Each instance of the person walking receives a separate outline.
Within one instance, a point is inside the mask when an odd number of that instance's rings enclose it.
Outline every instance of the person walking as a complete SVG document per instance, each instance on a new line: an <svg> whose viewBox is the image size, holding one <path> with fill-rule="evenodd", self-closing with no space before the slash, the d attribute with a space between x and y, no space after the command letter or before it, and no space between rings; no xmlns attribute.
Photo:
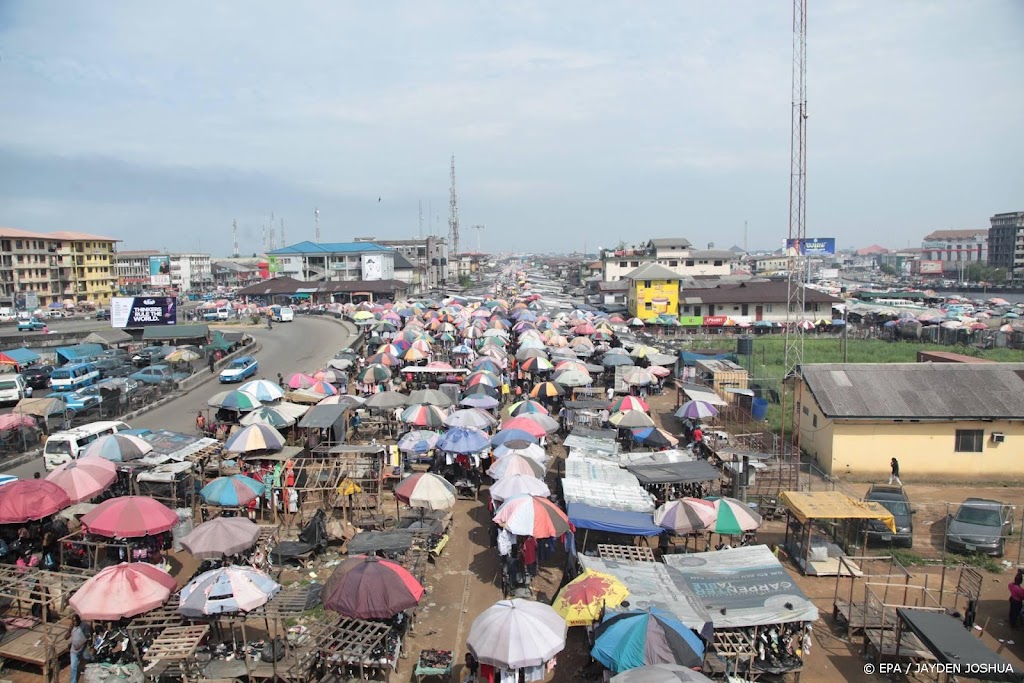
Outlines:
<svg viewBox="0 0 1024 683"><path fill-rule="evenodd" d="M207 357L208 361L208 365L211 375L215 370L215 362L216 362L214 354L208 353Z"/></svg>
<svg viewBox="0 0 1024 683"><path fill-rule="evenodd" d="M1013 581L1008 584L1009 594L1009 624L1011 628L1018 628L1020 624L1022 607L1024 604L1024 588L1021 583L1024 583L1024 575L1019 570Z"/></svg>
<svg viewBox="0 0 1024 683"><path fill-rule="evenodd" d="M900 479L900 469L898 460L894 457L891 460L891 473L888 482L891 486L894 483L902 487L903 485Z"/></svg>
<svg viewBox="0 0 1024 683"><path fill-rule="evenodd" d="M71 666L70 677L70 683L77 683L82 663L89 641L89 632L91 631L82 621L78 614L73 614L71 625L65 639L70 640L70 662Z"/></svg>

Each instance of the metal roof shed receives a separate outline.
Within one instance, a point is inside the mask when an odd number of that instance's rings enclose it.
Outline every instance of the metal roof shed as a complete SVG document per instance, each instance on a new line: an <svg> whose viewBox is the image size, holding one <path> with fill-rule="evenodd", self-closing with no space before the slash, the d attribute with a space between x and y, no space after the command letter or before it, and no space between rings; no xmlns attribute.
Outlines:
<svg viewBox="0 0 1024 683"><path fill-rule="evenodd" d="M196 340L201 339L205 342L209 334L209 327L205 324L187 324L158 327L145 327L142 338L143 341L165 341L188 340Z"/></svg>

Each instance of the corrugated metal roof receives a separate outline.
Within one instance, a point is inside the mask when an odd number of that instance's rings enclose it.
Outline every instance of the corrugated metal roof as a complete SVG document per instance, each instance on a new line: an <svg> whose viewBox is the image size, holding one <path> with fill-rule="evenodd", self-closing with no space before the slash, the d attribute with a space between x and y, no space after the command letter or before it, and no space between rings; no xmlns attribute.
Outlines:
<svg viewBox="0 0 1024 683"><path fill-rule="evenodd" d="M198 323L196 324L189 324L155 327L145 327L143 334L142 339L147 341L150 340L166 340L206 338L209 334L209 327L205 324Z"/></svg>
<svg viewBox="0 0 1024 683"><path fill-rule="evenodd" d="M963 364L953 363L905 363L899 364L814 364L801 366L800 370L807 387L825 416L837 418L925 419L1024 419L1024 363Z"/></svg>
<svg viewBox="0 0 1024 683"><path fill-rule="evenodd" d="M325 429L333 427L344 415L347 409L345 406L337 404L315 405L303 417L298 426L302 428L314 428Z"/></svg>

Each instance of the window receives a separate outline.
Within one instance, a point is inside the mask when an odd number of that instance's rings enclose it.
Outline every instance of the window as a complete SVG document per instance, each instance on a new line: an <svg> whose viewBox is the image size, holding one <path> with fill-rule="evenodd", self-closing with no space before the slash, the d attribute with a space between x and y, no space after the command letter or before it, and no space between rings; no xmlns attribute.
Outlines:
<svg viewBox="0 0 1024 683"><path fill-rule="evenodd" d="M644 282L644 286L645 288L649 288L653 285L651 285L651 280L645 280Z"/></svg>
<svg viewBox="0 0 1024 683"><path fill-rule="evenodd" d="M817 414L816 414L812 416L812 427L817 428L818 424Z"/></svg>
<svg viewBox="0 0 1024 683"><path fill-rule="evenodd" d="M678 265L678 260L670 260L669 262L669 266L672 267L677 267Z"/></svg>
<svg viewBox="0 0 1024 683"><path fill-rule="evenodd" d="M802 413L805 415L809 415L809 409L805 406L803 407L802 408Z"/></svg>
<svg viewBox="0 0 1024 683"><path fill-rule="evenodd" d="M766 304L764 310L766 311L764 312L771 313L772 311L772 305L770 304Z"/></svg>
<svg viewBox="0 0 1024 683"><path fill-rule="evenodd" d="M619 261L619 267L624 268L628 266L628 262L626 261Z"/></svg>
<svg viewBox="0 0 1024 683"><path fill-rule="evenodd" d="M984 430L956 430L955 435L955 452L966 452L977 453L982 452L983 448Z"/></svg>
<svg viewBox="0 0 1024 683"><path fill-rule="evenodd" d="M695 265L695 261L691 259L690 260L686 260L685 265L688 267L692 267Z"/></svg>
<svg viewBox="0 0 1024 683"><path fill-rule="evenodd" d="M631 263L631 267L635 268L639 266L639 261L632 261Z"/></svg>
<svg viewBox="0 0 1024 683"><path fill-rule="evenodd" d="M652 310L652 303L650 302L645 302L644 306L645 308L645 310Z"/></svg>
<svg viewBox="0 0 1024 683"><path fill-rule="evenodd" d="M715 260L714 262L714 266L721 266L723 265L723 261L721 260Z"/></svg>

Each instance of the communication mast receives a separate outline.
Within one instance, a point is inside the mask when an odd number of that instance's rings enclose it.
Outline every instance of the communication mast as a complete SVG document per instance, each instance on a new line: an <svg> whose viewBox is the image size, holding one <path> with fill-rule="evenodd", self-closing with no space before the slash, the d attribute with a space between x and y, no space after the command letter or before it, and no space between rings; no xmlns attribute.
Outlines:
<svg viewBox="0 0 1024 683"><path fill-rule="evenodd" d="M285 225L283 217L280 220L280 247L283 248L287 246L285 235Z"/></svg>
<svg viewBox="0 0 1024 683"><path fill-rule="evenodd" d="M315 207L314 211L315 229L315 243L320 243L321 237L320 233L319 214L319 209Z"/></svg>
<svg viewBox="0 0 1024 683"><path fill-rule="evenodd" d="M481 235L486 226L484 225L474 225L470 227L477 232L477 252L481 254Z"/></svg>
<svg viewBox="0 0 1024 683"><path fill-rule="evenodd" d="M239 254L238 231L237 220L234 220L232 226L232 240L233 238L232 257L234 258L238 258Z"/></svg>
<svg viewBox="0 0 1024 683"><path fill-rule="evenodd" d="M449 240L449 251L452 256L457 257L460 253L460 247L459 243L460 235L459 220L456 187L455 164L455 157L453 154L451 158L450 177L451 181L450 194Z"/></svg>

